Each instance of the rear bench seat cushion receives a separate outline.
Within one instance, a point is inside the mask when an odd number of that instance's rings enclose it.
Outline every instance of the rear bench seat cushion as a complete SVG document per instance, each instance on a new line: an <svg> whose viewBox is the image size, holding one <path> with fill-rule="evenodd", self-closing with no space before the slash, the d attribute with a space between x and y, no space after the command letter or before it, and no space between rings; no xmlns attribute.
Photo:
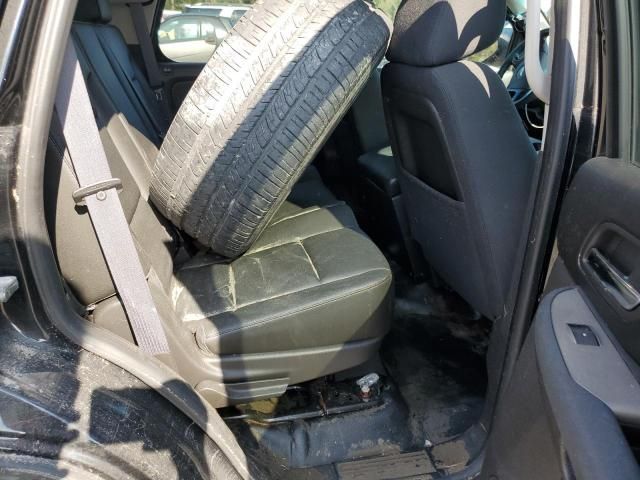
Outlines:
<svg viewBox="0 0 640 480"><path fill-rule="evenodd" d="M245 255L231 262L220 263L214 256L202 256L185 265L176 275L172 292L177 313L194 333L202 348L219 355L277 352L346 344L353 341L381 338L388 331L391 314L391 272L386 260L375 246L359 229L351 210L343 204L327 208L311 208L273 222Z"/></svg>

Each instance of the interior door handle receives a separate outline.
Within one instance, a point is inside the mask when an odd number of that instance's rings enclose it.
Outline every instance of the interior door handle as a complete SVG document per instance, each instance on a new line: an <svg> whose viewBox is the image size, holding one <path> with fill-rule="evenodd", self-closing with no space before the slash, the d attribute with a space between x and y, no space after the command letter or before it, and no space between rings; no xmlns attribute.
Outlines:
<svg viewBox="0 0 640 480"><path fill-rule="evenodd" d="M610 262L608 258L604 255L596 248L592 248L587 256L586 263L596 280L603 289L608 294L625 310L630 311L636 308L640 303L640 294L634 286L629 282L629 278L622 273Z"/></svg>

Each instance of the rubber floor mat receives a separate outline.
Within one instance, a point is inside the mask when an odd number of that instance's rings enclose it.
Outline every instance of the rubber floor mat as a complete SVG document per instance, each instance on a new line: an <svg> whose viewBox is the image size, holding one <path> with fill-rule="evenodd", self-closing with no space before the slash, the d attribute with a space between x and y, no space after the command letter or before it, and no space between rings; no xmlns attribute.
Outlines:
<svg viewBox="0 0 640 480"><path fill-rule="evenodd" d="M417 480L425 480L434 478L430 475L436 472L432 462L425 451L415 452L395 455L342 463L337 465L337 469L340 480L404 480L408 479Z"/></svg>
<svg viewBox="0 0 640 480"><path fill-rule="evenodd" d="M382 357L390 375L408 406L411 431L422 446L426 443L438 444L452 439L461 434L478 420L482 411L487 381L486 366L486 351L491 323L487 320L473 318L473 314L454 296L437 291L424 284L414 285L402 278L402 271L396 275L396 300L395 317L391 329L382 346Z"/></svg>

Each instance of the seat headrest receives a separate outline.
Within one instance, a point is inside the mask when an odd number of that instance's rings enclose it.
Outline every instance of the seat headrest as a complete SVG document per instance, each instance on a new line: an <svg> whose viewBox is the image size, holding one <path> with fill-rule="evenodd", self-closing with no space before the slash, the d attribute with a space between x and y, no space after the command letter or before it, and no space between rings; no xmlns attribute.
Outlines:
<svg viewBox="0 0 640 480"><path fill-rule="evenodd" d="M429 67L455 62L465 57L488 47L497 40L502 30L506 16L506 0L404 0L397 11L394 24L394 29L387 55L388 61L420 66Z"/></svg>
<svg viewBox="0 0 640 480"><path fill-rule="evenodd" d="M112 18L110 0L79 0L77 6L74 18L74 21L93 23L101 23L105 24L110 22Z"/></svg>

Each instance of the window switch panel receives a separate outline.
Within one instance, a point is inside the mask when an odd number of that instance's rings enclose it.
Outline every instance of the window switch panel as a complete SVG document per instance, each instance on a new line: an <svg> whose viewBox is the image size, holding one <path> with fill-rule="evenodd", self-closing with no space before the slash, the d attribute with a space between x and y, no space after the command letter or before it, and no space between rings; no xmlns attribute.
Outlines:
<svg viewBox="0 0 640 480"><path fill-rule="evenodd" d="M586 325L574 324L569 324L569 327L571 330L575 340L578 345L599 346L600 344L595 334L590 327Z"/></svg>

